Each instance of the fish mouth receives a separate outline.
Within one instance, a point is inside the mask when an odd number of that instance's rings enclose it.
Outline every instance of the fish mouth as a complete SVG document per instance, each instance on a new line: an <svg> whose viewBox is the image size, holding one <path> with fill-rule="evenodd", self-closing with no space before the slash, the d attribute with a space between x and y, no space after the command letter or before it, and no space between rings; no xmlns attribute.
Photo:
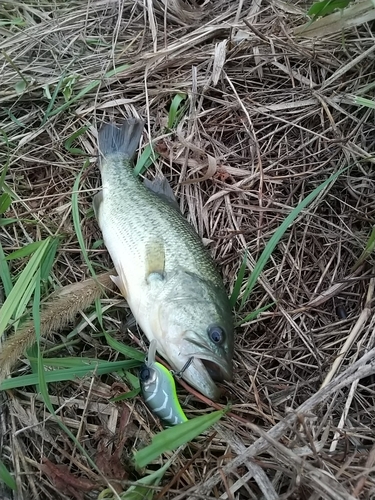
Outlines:
<svg viewBox="0 0 375 500"><path fill-rule="evenodd" d="M216 383L220 383L231 380L232 376L231 375L231 370L226 366L226 363L220 363L211 359L204 358L200 357L200 360L203 366L211 380Z"/></svg>
<svg viewBox="0 0 375 500"><path fill-rule="evenodd" d="M230 366L225 359L217 358L209 354L206 355L200 352L193 355L193 360L191 364L182 375L183 378L200 392L212 400L218 400L222 394L222 390L217 385L217 383L222 383L225 381L230 381L232 378L232 371Z"/></svg>

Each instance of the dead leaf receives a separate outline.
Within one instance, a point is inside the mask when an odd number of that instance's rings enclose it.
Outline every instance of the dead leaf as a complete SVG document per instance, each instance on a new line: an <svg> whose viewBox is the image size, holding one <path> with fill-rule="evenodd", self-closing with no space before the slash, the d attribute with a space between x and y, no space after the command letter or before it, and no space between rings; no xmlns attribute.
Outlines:
<svg viewBox="0 0 375 500"><path fill-rule="evenodd" d="M77 500L84 500L84 493L98 488L98 486L87 478L79 477L74 476L69 470L68 466L60 464L56 465L44 457L42 460L41 471L47 476L56 489L60 492L71 496Z"/></svg>

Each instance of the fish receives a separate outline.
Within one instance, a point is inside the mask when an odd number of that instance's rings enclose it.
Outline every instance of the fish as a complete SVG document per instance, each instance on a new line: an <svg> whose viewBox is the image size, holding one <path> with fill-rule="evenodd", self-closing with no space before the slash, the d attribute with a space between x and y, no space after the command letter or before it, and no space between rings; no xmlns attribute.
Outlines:
<svg viewBox="0 0 375 500"><path fill-rule="evenodd" d="M134 173L133 162L143 131L144 123L141 119L132 118L120 124L106 123L98 131L99 166L103 189L93 197L93 208L103 236L104 243L110 255L117 273L112 279L126 300L136 321L149 341L156 339L159 353L175 371L179 372L192 357L193 360L182 374L184 380L204 395L213 400L219 399L222 393L216 383L232 380L233 370L234 326L232 309L220 273L197 233L182 214L172 189L165 177L142 181Z"/></svg>
<svg viewBox="0 0 375 500"><path fill-rule="evenodd" d="M139 373L139 378L142 395L146 404L149 408L162 422L166 426L173 426L187 421L188 420L180 405L177 395L175 382L171 372L163 365L155 360L157 342L154 338L150 344L148 355L146 361L141 365Z"/></svg>

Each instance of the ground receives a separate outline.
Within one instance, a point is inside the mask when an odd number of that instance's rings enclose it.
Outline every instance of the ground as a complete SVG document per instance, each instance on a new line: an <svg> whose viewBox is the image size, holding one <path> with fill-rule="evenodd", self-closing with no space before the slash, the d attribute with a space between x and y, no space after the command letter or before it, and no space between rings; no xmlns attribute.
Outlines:
<svg viewBox="0 0 375 500"><path fill-rule="evenodd" d="M366 499L375 497L374 372L374 255L371 251L371 231L375 224L374 121L375 56L374 21L353 21L350 27L341 26L315 38L297 29L307 23L308 2L255 0L188 2L181 0L44 2L40 0L0 3L1 61L1 186L12 202L3 215L0 242L5 255L51 236L57 249L41 285L42 301L61 287L90 278L92 268L98 274L112 267L90 204L100 185L96 146L97 130L102 122L138 114L146 123L140 155L152 141L155 157L146 175L151 177L160 170L169 179L184 214L203 238L222 272L229 295L233 290L246 253L243 281L235 310L236 328L233 382L226 385L231 414L178 452L159 485L150 490L157 499ZM165 453L145 470L135 471L132 453L146 445L161 428L159 420L148 411L139 395L113 403L110 399L131 389L131 383L118 372L47 384L55 418L35 384L1 392L1 461L16 479L17 493L4 488L1 498L34 499L78 499L123 498L130 483L161 467L172 454ZM104 338L104 330L126 345L145 350L146 344L141 332L129 320L129 311L121 297L109 294L41 344L46 358L83 357L114 361L124 359ZM214 406L178 387L179 399L189 419L212 411ZM280 236L247 300L240 304L256 262L274 235ZM13 285L28 262L31 255L6 261ZM30 363L24 357L14 369L13 377L30 373ZM57 423L58 418L71 430L96 467ZM1 300L8 295L3 260ZM297 206L300 210L283 231L282 223Z"/></svg>

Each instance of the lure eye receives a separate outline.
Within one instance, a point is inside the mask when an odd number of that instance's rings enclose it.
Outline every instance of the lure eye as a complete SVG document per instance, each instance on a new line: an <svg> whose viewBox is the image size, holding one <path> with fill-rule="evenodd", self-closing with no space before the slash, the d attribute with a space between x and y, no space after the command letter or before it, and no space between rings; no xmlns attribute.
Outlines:
<svg viewBox="0 0 375 500"><path fill-rule="evenodd" d="M217 325L212 325L208 327L208 333L210 340L216 344L216 345L220 345L224 342L225 338L225 332L223 328L221 326Z"/></svg>
<svg viewBox="0 0 375 500"><path fill-rule="evenodd" d="M147 366L143 366L140 370L139 377L141 381L142 382L146 382L150 379L151 375L151 371L150 370Z"/></svg>

